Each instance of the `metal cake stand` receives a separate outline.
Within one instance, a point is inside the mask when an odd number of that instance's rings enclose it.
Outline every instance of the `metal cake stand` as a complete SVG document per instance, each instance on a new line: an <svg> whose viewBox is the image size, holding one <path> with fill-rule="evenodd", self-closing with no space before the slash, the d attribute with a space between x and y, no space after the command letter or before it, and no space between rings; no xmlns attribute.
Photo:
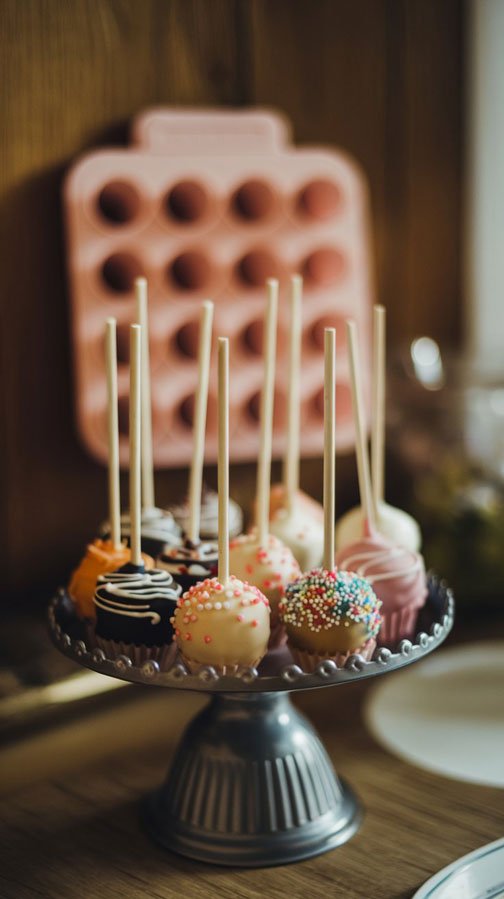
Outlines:
<svg viewBox="0 0 504 899"><path fill-rule="evenodd" d="M391 672L416 662L436 649L451 631L454 618L454 601L450 590L433 576L429 578L429 598L419 617L415 641L403 640L394 649L378 648L370 662L352 654L342 669L330 661L322 662L313 673L305 673L293 663L287 648L270 652L257 669L247 668L232 676L220 676L209 666L192 675L179 660L166 672L151 660L137 668L125 655L112 660L82 640L73 640L57 623L58 605L63 602L64 592L55 596L48 611L51 636L58 649L81 665L101 673L130 682L210 694L210 704L192 720L182 739L165 783L145 802L144 821L153 838L170 850L204 862L231 866L258 867L291 863L321 854L346 842L359 828L363 812L354 792L335 772L315 729L293 706L288 695L296 691L342 685Z"/></svg>

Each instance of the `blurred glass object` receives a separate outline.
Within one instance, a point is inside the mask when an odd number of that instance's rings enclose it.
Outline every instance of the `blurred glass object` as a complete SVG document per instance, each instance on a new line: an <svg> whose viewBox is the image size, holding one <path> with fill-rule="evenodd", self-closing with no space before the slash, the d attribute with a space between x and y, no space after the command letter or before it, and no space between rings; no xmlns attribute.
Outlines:
<svg viewBox="0 0 504 899"><path fill-rule="evenodd" d="M424 536L424 553L427 565L445 577L454 588L460 601L468 603L502 603L504 596L504 368L500 360L476 364L466 358L442 356L438 345L428 337L419 337L395 360L390 373L389 435L388 443L392 456L399 456L404 482L391 483L400 494L390 499L406 505L419 522Z"/></svg>

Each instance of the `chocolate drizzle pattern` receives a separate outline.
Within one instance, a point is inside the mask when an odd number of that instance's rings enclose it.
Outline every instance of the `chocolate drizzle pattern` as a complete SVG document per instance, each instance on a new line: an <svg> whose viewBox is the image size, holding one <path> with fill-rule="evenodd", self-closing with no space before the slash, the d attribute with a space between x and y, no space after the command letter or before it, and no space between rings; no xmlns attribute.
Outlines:
<svg viewBox="0 0 504 899"><path fill-rule="evenodd" d="M164 552L158 558L157 563L160 568L170 573L182 588L184 592L204 579L216 575L218 564L218 548L216 544L209 542L195 544L187 541L182 546L166 547Z"/></svg>
<svg viewBox="0 0 504 899"><path fill-rule="evenodd" d="M158 569L147 571L129 572L120 570L99 576L94 600L96 611L96 634L105 639L140 645L162 645L170 642L172 635L170 620L181 590L169 573Z"/></svg>

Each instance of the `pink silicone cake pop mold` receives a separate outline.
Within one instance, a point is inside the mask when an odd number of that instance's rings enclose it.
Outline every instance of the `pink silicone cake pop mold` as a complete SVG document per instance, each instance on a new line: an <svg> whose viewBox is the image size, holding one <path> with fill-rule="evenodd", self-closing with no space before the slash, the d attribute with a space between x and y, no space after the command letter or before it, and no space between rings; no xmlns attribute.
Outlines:
<svg viewBox="0 0 504 899"><path fill-rule="evenodd" d="M192 447L191 420L197 372L198 317L202 298L215 301L214 332L231 338L231 452L234 460L256 460L258 445L258 399L262 384L262 336L266 277L278 276L282 288L279 314L273 451L276 457L284 453L287 386L285 379L288 325L287 294L291 273L302 272L304 281L301 405L301 453L306 456L322 453L323 327L336 326L338 343L337 448L350 448L353 442L348 367L344 322L349 316L358 321L365 381L369 385L370 308L371 304L367 190L363 178L345 156L335 151L288 148L280 139L282 128L260 130L253 116L225 114L226 127L219 131L222 114L176 113L171 123L171 114L159 110L156 128L166 127L163 140L184 135L184 115L191 121L186 133L194 137L201 125L199 140L192 143L192 153L175 148L107 150L92 153L75 163L65 182L65 199L74 347L77 418L81 435L90 452L105 462L107 450L103 329L107 315L117 317L121 462L127 462L128 327L135 315L134 279L141 274L149 281L149 329L152 384L154 458L156 466L176 466L189 463ZM217 460L216 371L213 363L210 381L206 459ZM248 154L238 145L253 123L263 151ZM200 148L220 134L220 153L193 154ZM142 123L150 121L147 113L134 124L137 140L145 136Z"/></svg>

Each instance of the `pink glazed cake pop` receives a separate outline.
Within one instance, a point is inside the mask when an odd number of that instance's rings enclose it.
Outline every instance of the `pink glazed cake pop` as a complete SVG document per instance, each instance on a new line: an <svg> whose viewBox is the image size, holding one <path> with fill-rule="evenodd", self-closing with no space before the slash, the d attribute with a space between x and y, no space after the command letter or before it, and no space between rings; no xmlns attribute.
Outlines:
<svg viewBox="0 0 504 899"><path fill-rule="evenodd" d="M394 643L403 638L411 638L414 634L415 625L420 608L425 604L427 593L426 577L423 558L420 554L393 543L373 529L367 527L366 532L361 539L348 545L336 554L336 563L338 568L354 572L369 581L382 605L381 609L382 623L377 642L383 644Z"/></svg>

